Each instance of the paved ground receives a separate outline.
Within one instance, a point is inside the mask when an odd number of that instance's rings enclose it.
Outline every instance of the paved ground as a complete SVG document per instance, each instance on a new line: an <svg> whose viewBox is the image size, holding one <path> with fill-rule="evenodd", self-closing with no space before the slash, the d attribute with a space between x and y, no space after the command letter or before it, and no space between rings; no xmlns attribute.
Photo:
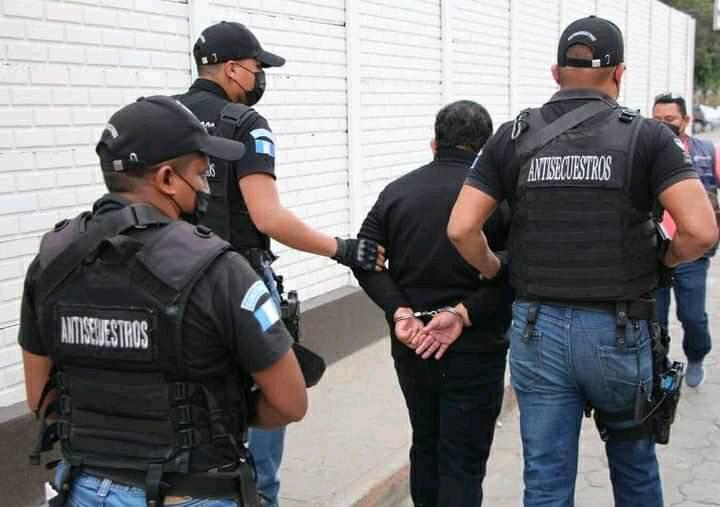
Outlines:
<svg viewBox="0 0 720 507"><path fill-rule="evenodd" d="M350 507L364 497L371 488L389 478L407 463L410 438L410 430L403 398L399 389L391 359L389 339L385 338L335 363L329 368L320 384L309 391L310 405L307 417L299 424L289 427L281 476L281 507L322 506Z"/></svg>

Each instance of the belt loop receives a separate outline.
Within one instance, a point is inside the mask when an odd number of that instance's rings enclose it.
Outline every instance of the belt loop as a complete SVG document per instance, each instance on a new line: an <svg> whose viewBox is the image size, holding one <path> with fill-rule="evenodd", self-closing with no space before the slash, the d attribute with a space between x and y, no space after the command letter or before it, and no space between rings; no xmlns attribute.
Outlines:
<svg viewBox="0 0 720 507"><path fill-rule="evenodd" d="M535 302L531 302L528 309L527 322L525 328L523 332L523 338L528 339L533 332L536 324L539 307L539 303Z"/></svg>
<svg viewBox="0 0 720 507"><path fill-rule="evenodd" d="M616 342L617 346L621 349L625 347L625 338L626 328L628 323L627 306L627 301L618 301L616 305Z"/></svg>
<svg viewBox="0 0 720 507"><path fill-rule="evenodd" d="M113 483L110 479L104 478L101 482L97 492L98 503L97 504L98 507L104 507L106 499L109 493L111 487Z"/></svg>

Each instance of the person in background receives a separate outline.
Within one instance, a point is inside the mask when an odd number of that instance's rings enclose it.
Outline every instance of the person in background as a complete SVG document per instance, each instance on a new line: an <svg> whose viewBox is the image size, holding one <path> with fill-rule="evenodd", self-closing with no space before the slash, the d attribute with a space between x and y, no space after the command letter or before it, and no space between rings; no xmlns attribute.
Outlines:
<svg viewBox="0 0 720 507"><path fill-rule="evenodd" d="M711 351L712 342L706 305L708 272L711 259L717 251L717 243L699 259L676 266L673 274L672 291L675 295L676 313L683 329L683 349L688 361L685 380L688 386L697 388L704 380L705 374L703 363L705 356ZM720 179L720 166L715 147L710 141L686 134L692 119L688 115L685 98L670 94L662 94L655 98L653 113L655 119L665 124L679 139L683 147L690 155L692 163L708 195L717 216L720 209L718 205L718 183ZM671 288L661 288L656 291L658 307L658 317L663 334L668 334L668 318L671 295ZM670 214L665 212L662 222L670 236L674 235L676 227Z"/></svg>

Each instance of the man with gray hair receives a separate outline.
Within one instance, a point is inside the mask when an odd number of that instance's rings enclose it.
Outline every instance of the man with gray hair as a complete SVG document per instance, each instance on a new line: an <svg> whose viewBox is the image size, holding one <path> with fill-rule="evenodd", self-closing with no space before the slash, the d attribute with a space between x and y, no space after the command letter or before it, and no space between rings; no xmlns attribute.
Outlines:
<svg viewBox="0 0 720 507"><path fill-rule="evenodd" d="M482 484L496 421L502 404L507 343L505 333L510 323L512 292L506 279L480 280L478 272L463 260L449 241L445 232L451 209L473 160L492 132L492 121L485 108L475 102L463 100L448 105L440 110L435 121L435 138L430 143L435 156L432 162L390 183L383 191L364 222L358 236L385 245L390 264L387 272L354 271L361 285L375 303L384 310L392 339L392 352L400 385L405 397L413 430L410 479L412 499L416 506L430 507L439 506L476 507L482 504ZM497 211L483 229L495 250L503 250L507 233L507 215Z"/></svg>

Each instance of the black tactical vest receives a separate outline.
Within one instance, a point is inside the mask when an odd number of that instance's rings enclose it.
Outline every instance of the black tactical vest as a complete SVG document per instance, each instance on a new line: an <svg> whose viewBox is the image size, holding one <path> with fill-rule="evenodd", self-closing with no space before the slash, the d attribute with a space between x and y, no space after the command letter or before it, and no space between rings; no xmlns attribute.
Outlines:
<svg viewBox="0 0 720 507"><path fill-rule="evenodd" d="M566 131L544 146L522 165L517 179L510 239L510 280L520 297L543 300L579 301L606 301L633 300L656 288L658 280L658 266L655 234L651 213L634 209L631 197L631 184L635 142L642 119L618 107L605 120L588 127L586 123ZM531 132L538 132L546 126L539 109L530 109L526 118L528 129L516 140L516 151L520 153Z"/></svg>
<svg viewBox="0 0 720 507"><path fill-rule="evenodd" d="M208 178L211 191L211 200L207 211L201 220L202 224L207 226L222 238L230 242L235 248L242 250L253 248L268 250L270 245L269 238L258 230L252 221L238 184L238 180L233 176L232 163L211 157ZM252 108L225 100L207 91L200 91L195 93L177 96L177 99L190 109L206 127L210 134L230 139L239 139L236 133L242 133L246 130L256 114Z"/></svg>
<svg viewBox="0 0 720 507"><path fill-rule="evenodd" d="M46 411L56 411L60 419L48 427L34 457L39 462L39 451L48 449L54 440L60 439L64 460L75 468L114 472L127 471L148 475L146 484L159 488L162 475L196 473L244 462L246 455L242 443L247 426L245 397L236 370L215 378L191 378L183 358L183 315L190 293L199 278L231 246L202 227L196 228L182 221L172 222L150 206L137 204L92 218L88 213L60 224L43 238L38 256L41 268L34 286L34 301L45 346L56 370L46 388L58 387L60 396Z"/></svg>

